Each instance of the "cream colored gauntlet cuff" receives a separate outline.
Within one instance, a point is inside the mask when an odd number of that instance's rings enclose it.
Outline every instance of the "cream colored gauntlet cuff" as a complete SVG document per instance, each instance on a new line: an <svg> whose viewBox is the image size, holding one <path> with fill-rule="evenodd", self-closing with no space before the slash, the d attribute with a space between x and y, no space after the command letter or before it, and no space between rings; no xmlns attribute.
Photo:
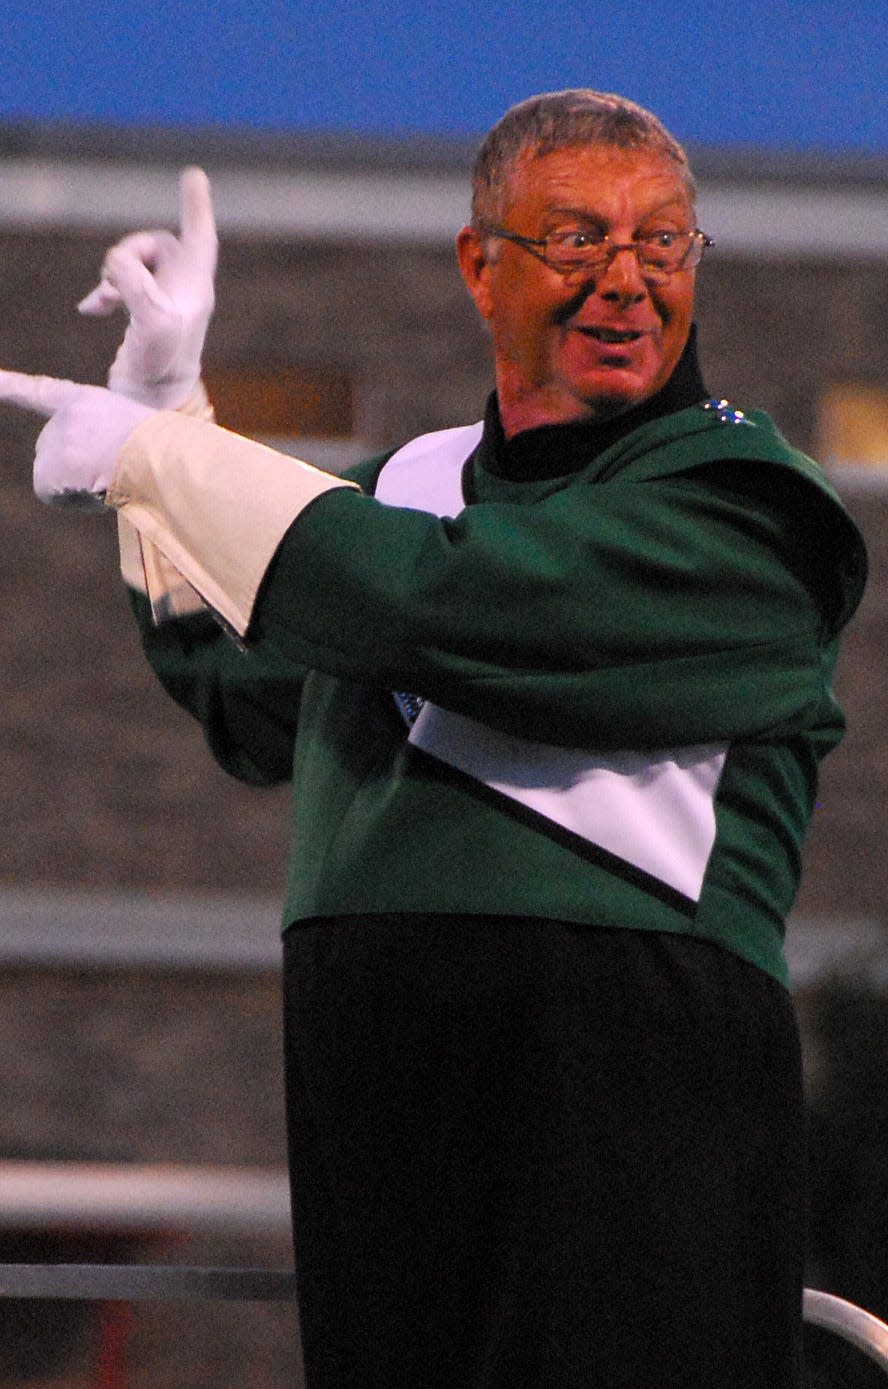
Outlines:
<svg viewBox="0 0 888 1389"><path fill-rule="evenodd" d="M198 593L166 559L154 544L142 538L130 523L118 512L118 532L121 575L128 586L144 594L149 598L155 623L160 623L206 609L206 605ZM214 420L214 410L201 380L192 395L177 409L177 413L209 421Z"/></svg>
<svg viewBox="0 0 888 1389"><path fill-rule="evenodd" d="M246 634L260 583L285 532L306 506L325 492L353 484L201 419L163 410L134 429L121 452L115 477L105 501L139 532L144 554L146 540L156 547L162 557L241 638Z"/></svg>
<svg viewBox="0 0 888 1389"><path fill-rule="evenodd" d="M153 618L157 625L172 619L207 610L207 606L197 592L165 558L156 545L145 538L118 512L117 517L121 575L127 585L147 596L150 602Z"/></svg>

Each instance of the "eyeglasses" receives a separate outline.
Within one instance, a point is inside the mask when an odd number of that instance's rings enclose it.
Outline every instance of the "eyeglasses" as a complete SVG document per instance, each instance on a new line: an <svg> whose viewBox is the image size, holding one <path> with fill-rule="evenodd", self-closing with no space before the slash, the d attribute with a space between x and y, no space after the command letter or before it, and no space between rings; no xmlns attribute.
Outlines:
<svg viewBox="0 0 888 1389"><path fill-rule="evenodd" d="M714 241L699 229L684 232L662 231L622 244L613 243L607 236L573 227L556 230L539 239L523 236L494 225L482 227L484 233L505 239L526 250L558 273L597 272L605 270L618 252L634 251L642 275L653 282L661 282L678 271L693 269L700 263L704 250L714 245Z"/></svg>

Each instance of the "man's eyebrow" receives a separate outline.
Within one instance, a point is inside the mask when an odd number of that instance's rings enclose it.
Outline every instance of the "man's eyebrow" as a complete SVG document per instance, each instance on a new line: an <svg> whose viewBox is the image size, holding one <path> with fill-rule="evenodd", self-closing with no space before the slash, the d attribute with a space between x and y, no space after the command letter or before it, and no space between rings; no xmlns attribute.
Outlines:
<svg viewBox="0 0 888 1389"><path fill-rule="evenodd" d="M551 215L568 216L602 221L605 220L602 214L582 208L567 205L563 206L557 205L546 209L547 213Z"/></svg>
<svg viewBox="0 0 888 1389"><path fill-rule="evenodd" d="M555 205L546 209L546 217L565 217L604 225L609 219L602 212L566 205ZM645 211L638 219L640 221L663 214L668 210L677 209L688 213L693 217L694 211L693 206L678 193L654 207Z"/></svg>

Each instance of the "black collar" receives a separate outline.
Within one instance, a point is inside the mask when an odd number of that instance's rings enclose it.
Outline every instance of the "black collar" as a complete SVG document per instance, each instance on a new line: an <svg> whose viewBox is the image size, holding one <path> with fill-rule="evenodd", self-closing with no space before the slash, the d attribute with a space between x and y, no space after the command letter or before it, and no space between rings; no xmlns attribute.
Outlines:
<svg viewBox="0 0 888 1389"><path fill-rule="evenodd" d="M622 414L603 422L585 421L577 423L542 426L523 431L507 440L503 431L495 392L487 399L483 435L475 454L476 463L498 478L520 482L568 475L589 464L596 456L641 425L704 400L708 394L703 381L697 355L696 328L694 324L683 353L670 379L654 396Z"/></svg>

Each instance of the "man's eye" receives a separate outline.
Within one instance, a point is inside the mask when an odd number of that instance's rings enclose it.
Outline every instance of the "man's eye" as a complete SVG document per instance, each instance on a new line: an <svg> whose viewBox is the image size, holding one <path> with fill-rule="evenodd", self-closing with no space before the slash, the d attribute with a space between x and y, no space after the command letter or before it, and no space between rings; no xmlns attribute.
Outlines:
<svg viewBox="0 0 888 1389"><path fill-rule="evenodd" d="M600 234L590 231L586 231L576 228L558 229L547 238L560 249L573 250L580 250L599 245L603 239Z"/></svg>
<svg viewBox="0 0 888 1389"><path fill-rule="evenodd" d="M669 230L658 230L643 235L640 239L644 244L659 249L668 249L672 247L681 233Z"/></svg>

